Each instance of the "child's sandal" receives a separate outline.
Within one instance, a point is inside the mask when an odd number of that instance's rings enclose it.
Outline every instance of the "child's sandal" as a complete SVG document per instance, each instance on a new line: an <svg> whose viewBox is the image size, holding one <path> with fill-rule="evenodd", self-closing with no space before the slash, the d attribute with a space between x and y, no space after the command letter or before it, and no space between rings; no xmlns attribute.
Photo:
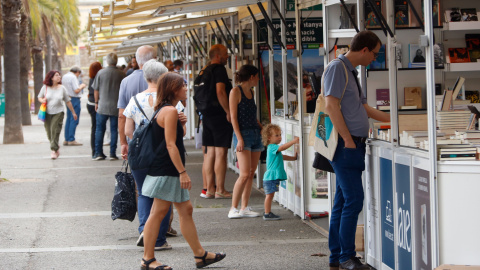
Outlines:
<svg viewBox="0 0 480 270"><path fill-rule="evenodd" d="M200 262L196 262L196 267L198 268L202 268L211 264L218 262L222 260L226 257L226 254L224 253L217 253L215 254L215 258L211 259L207 259L208 252L206 250L205 253L203 256L194 256L195 259L199 259L203 260Z"/></svg>
<svg viewBox="0 0 480 270"><path fill-rule="evenodd" d="M157 260L155 259L157 258L153 258L147 261L143 257L142 260L145 265L146 266L141 265L141 270L151 270L149 269L158 270L173 270L173 268L169 267L170 266L164 264L164 265L157 266L156 268L150 268L149 265Z"/></svg>

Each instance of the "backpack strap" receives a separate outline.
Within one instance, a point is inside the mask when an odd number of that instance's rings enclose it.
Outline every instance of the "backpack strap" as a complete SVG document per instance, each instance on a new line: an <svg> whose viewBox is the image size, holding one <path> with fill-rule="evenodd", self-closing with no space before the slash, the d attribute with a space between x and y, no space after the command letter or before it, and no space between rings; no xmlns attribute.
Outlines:
<svg viewBox="0 0 480 270"><path fill-rule="evenodd" d="M146 115L139 103L136 97L136 95L133 97L136 104L139 109L148 121L150 121L150 120Z"/></svg>

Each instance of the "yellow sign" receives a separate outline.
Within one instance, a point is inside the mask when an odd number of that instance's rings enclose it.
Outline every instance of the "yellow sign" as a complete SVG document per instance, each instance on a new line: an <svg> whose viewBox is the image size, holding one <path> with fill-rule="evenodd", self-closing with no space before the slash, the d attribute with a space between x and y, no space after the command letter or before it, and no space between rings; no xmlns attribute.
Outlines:
<svg viewBox="0 0 480 270"><path fill-rule="evenodd" d="M77 55L79 54L79 50L78 46L73 46L75 47L67 47L66 54L67 55Z"/></svg>

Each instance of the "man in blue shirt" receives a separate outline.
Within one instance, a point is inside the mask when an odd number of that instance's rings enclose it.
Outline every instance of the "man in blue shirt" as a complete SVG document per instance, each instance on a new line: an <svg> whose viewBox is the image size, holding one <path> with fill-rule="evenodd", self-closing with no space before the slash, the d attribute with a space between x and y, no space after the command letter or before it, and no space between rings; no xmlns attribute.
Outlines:
<svg viewBox="0 0 480 270"><path fill-rule="evenodd" d="M377 58L381 45L380 39L371 31L360 31L352 40L349 52L345 55L339 55L339 60L331 62L324 73L324 86L326 105L326 111L330 116L331 120L339 135L336 151L331 163L336 175L336 191L331 215L329 231L330 265L330 270L345 269L371 269L368 265L362 264L359 259L355 257L355 235L359 213L363 207L364 193L362 183L362 173L365 168L365 159L366 139L368 135L369 126L368 117L385 122L390 122L390 115L377 110L369 106L357 78L358 74L356 70L357 65L367 66ZM346 76L348 76L348 82L346 86Z"/></svg>
<svg viewBox="0 0 480 270"><path fill-rule="evenodd" d="M68 95L70 96L72 105L76 114L79 117L75 120L71 112L67 108L67 116L65 126L65 140L63 145L67 146L78 146L83 145L75 140L75 136L76 128L79 122L81 108L81 104L80 99L83 93L83 89L87 86L84 84L79 84L78 78L82 71L79 67L73 66L68 73L63 76L62 81L62 85L64 85L67 90Z"/></svg>

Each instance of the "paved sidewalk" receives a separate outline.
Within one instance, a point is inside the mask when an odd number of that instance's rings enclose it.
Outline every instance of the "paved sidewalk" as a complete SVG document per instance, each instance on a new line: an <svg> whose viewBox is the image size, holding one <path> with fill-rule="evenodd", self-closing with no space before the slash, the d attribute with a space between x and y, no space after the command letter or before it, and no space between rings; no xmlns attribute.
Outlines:
<svg viewBox="0 0 480 270"><path fill-rule="evenodd" d="M114 175L120 168L123 161L92 161L89 143L90 119L82 99L82 111L76 137L84 146L61 147L59 160L51 160L48 140L42 123L32 115L33 126L23 127L25 145L3 145L4 118L0 116L0 178L6 178L7 182L0 180L0 269L138 269L143 249L136 246L138 221L111 220L110 207L114 189ZM275 202L273 208L275 213L281 215L283 220L266 222L261 218L251 218L232 220L226 218L231 201L227 199L203 199L199 196L202 186L201 166L202 162L202 151L194 149L194 141L185 141L188 155L186 167L192 179L193 185L190 195L194 208L194 218L202 244L208 251L223 251L227 253L226 259L210 268L221 269L328 269L328 257L310 256L318 253L329 254L327 239ZM157 259L177 269L195 269L192 254L183 236L167 238L174 250L156 252ZM253 188L250 204L254 209L262 213L264 194ZM227 171L227 190L232 190L237 176L231 171ZM180 232L177 213L172 226ZM105 146L105 153L109 153L109 146ZM62 133L60 143L64 143Z"/></svg>

